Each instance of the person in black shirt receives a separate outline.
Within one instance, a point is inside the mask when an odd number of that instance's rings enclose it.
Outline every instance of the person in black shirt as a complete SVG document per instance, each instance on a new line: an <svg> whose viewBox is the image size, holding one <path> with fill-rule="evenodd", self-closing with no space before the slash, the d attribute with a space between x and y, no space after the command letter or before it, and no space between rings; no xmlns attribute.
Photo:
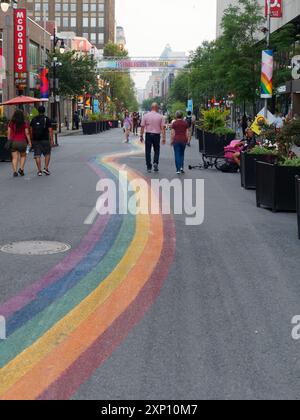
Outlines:
<svg viewBox="0 0 300 420"><path fill-rule="evenodd" d="M44 174L49 176L51 174L49 170L49 166L51 157L51 148L54 147L53 135L53 131L51 121L45 114L46 111L44 106L40 106L38 110L39 111L39 115L33 119L31 123L32 141L35 159L38 171L38 176L42 176L44 172ZM45 160L45 164L43 172L42 170L42 163L41 158L43 154Z"/></svg>

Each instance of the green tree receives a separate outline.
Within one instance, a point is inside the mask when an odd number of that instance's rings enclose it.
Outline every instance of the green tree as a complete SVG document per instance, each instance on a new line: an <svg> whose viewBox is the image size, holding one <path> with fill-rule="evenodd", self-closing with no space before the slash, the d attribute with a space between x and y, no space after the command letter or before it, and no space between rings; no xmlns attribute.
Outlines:
<svg viewBox="0 0 300 420"><path fill-rule="evenodd" d="M130 111L134 111L138 110L138 105L135 93L135 85L129 71L104 71L100 73L101 77L110 83L110 87L111 95L113 101L116 105L117 111L119 113L125 108L129 109ZM108 43L104 49L104 58L111 58L120 59L128 57L128 51L124 50L121 50L119 46L113 43Z"/></svg>
<svg viewBox="0 0 300 420"><path fill-rule="evenodd" d="M175 100L182 100L192 96L195 103L205 107L209 100L214 97L218 99L226 98L230 94L234 94L237 102L241 103L246 102L252 104L254 110L257 98L257 91L260 81L260 64L262 48L259 44L258 33L264 22L261 8L256 0L239 0L238 6L229 6L225 12L222 22L222 36L213 42L204 42L196 51L191 54L190 63L185 70L186 74L182 73L179 77L171 91L171 97Z"/></svg>
<svg viewBox="0 0 300 420"><path fill-rule="evenodd" d="M165 103L165 99L161 97L157 97L153 98L150 98L146 100L143 101L142 108L145 111L150 111L151 109L151 105L154 103L160 104Z"/></svg>
<svg viewBox="0 0 300 420"><path fill-rule="evenodd" d="M225 12L222 22L223 35L217 40L216 47L216 70L215 74L217 79L224 79L224 86L228 93L233 93L238 102L245 101L252 104L254 115L256 111L257 90L260 84L260 71L261 53L262 47L259 43L258 34L264 23L264 19L261 8L256 0L239 0L238 6L230 6Z"/></svg>
<svg viewBox="0 0 300 420"><path fill-rule="evenodd" d="M74 50L63 54L56 53L57 61L60 64L56 66L56 74L59 81L59 90L62 97L71 97L83 95L87 93L94 95L99 92L96 67L96 62L89 56L80 56ZM53 67L49 64L50 77L53 78ZM53 56L49 56L49 63L53 62Z"/></svg>

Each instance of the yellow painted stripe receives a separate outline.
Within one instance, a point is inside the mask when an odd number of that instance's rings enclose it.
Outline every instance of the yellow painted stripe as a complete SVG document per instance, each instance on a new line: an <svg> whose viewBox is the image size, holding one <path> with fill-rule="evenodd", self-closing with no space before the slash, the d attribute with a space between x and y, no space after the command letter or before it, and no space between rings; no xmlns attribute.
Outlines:
<svg viewBox="0 0 300 420"><path fill-rule="evenodd" d="M137 224L136 233L134 238L124 257L115 269L98 288L67 315L31 346L25 350L19 355L0 370L0 376L1 380L0 387L0 397L18 380L30 370L37 363L62 342L77 328L79 324L90 316L95 311L97 307L105 302L117 286L121 283L123 279L131 270L143 252L148 240L150 224L149 221L149 216L139 215L137 218ZM134 179L134 171L129 173L129 179Z"/></svg>

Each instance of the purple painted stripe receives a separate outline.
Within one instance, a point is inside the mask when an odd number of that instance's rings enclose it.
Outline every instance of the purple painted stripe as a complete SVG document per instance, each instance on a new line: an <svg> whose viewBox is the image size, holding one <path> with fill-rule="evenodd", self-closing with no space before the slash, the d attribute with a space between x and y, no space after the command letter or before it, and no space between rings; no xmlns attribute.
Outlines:
<svg viewBox="0 0 300 420"><path fill-rule="evenodd" d="M14 313L34 300L40 291L47 286L57 281L61 277L65 275L76 267L96 245L103 233L110 219L109 215L100 217L80 243L77 248L73 251L49 272L36 282L8 301L0 306L0 314L6 318L10 317ZM106 173L99 168L96 164L89 163L89 166L101 177L106 176Z"/></svg>
<svg viewBox="0 0 300 420"><path fill-rule="evenodd" d="M112 354L115 350L127 337L129 333L144 317L146 313L157 298L167 277L174 258L176 246L176 239L174 222L172 216L164 216L164 241L162 253L159 261L151 276L135 300L105 332L94 342L92 346L88 349L46 390L37 398L40 400L68 400Z"/></svg>

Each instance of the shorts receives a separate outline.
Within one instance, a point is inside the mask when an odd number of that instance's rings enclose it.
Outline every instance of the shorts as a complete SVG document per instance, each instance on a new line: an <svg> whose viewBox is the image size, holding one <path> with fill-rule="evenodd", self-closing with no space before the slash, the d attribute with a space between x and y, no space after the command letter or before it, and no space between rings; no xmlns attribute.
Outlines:
<svg viewBox="0 0 300 420"><path fill-rule="evenodd" d="M13 141L12 143L11 150L12 154L13 152L26 153L27 146L27 142L19 141Z"/></svg>
<svg viewBox="0 0 300 420"><path fill-rule="evenodd" d="M33 144L34 156L36 158L43 156L50 156L51 154L51 146L50 141L42 141L38 142L34 142Z"/></svg>

